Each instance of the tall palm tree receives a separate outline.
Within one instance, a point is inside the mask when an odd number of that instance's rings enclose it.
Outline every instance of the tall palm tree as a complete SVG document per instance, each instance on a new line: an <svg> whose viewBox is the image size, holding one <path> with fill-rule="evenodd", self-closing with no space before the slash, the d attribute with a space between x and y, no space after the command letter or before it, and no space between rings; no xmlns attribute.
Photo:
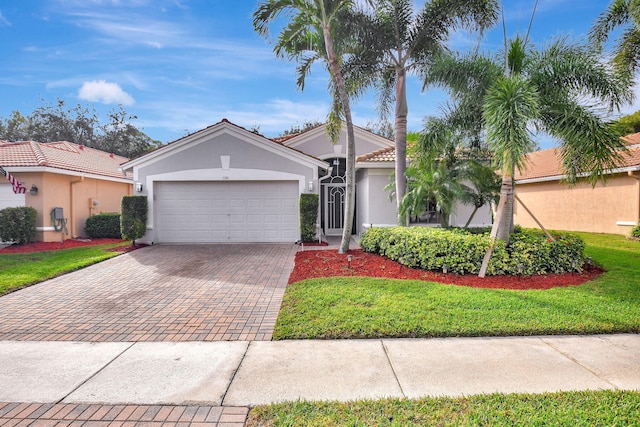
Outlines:
<svg viewBox="0 0 640 427"><path fill-rule="evenodd" d="M498 15L498 0L427 0L422 8L414 11L414 0L367 0L370 8L362 10L353 17L354 27L361 49L345 67L358 83L366 82L377 89L379 97L379 108L382 116L387 116L391 109L391 105L395 100L395 115L394 134L396 153L395 185L399 224L403 224L405 219L400 212L400 207L406 188L406 160L407 120L408 110L406 81L408 74L424 72L434 58L446 50L446 43L450 35L460 29L483 30L496 22Z"/></svg>
<svg viewBox="0 0 640 427"><path fill-rule="evenodd" d="M340 54L344 52L349 40L342 16L351 9L353 1L347 0L267 0L260 3L253 15L253 27L261 36L268 37L270 25L282 15L287 16L288 20L279 34L273 50L277 56L296 61L298 76L297 84L303 91L305 79L309 72L312 64L318 60L325 61L331 77L331 85L334 104L334 110L330 115L333 132L328 132L335 139L335 124L339 115L343 115L346 123L347 133L346 162L346 204L343 233L339 253L345 253L349 250L355 206L355 139L349 97L343 75Z"/></svg>
<svg viewBox="0 0 640 427"><path fill-rule="evenodd" d="M591 42L600 47L608 41L609 37L614 30L618 28L622 28L623 32L613 45L613 60L615 65L619 68L631 74L635 72L640 62L640 1L636 0L612 0L607 9L600 14L594 23L589 33L589 38Z"/></svg>
<svg viewBox="0 0 640 427"><path fill-rule="evenodd" d="M535 146L532 130L544 131L560 141L560 155L567 179L572 184L582 173L594 185L605 171L614 167L618 149L622 148L613 126L604 121L607 113L630 101L629 80L615 73L588 47L570 43L565 39L557 40L544 50L537 50L525 39L517 37L505 44L505 50L499 58L489 58L475 54L449 58L430 70L425 83L453 88L451 92L465 102L468 91L479 91L474 96L483 100L480 104L473 106L460 101L454 106L471 108L472 112L458 113L457 117L472 117L473 113L481 120L487 143L502 174L501 194L497 215L492 230L492 238L507 242L513 225L513 176L516 168L522 168L526 154ZM490 251L483 264L485 271ZM465 81L468 89L464 89Z"/></svg>

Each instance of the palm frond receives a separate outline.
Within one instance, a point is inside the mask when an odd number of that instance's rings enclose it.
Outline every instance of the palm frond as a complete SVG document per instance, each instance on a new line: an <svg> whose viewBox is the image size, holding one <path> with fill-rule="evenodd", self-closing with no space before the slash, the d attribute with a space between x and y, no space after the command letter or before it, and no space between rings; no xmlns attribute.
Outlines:
<svg viewBox="0 0 640 427"><path fill-rule="evenodd" d="M589 32L589 42L600 48L609 39L609 35L617 28L627 23L630 18L629 10L630 0L614 0L609 4L608 8L597 17Z"/></svg>
<svg viewBox="0 0 640 427"><path fill-rule="evenodd" d="M484 118L487 130L487 141L489 146L496 155L495 160L503 171L511 171L515 168L521 169L524 164L524 155L532 149L535 145L529 126L530 122L539 118L540 110L538 92L532 84L520 75L513 75L501 79L488 91L483 108L484 112Z"/></svg>

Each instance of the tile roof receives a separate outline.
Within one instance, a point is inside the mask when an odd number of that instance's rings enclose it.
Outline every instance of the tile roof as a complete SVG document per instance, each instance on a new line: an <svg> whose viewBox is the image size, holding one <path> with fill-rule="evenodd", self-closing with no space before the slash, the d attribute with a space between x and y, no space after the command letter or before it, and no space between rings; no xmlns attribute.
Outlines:
<svg viewBox="0 0 640 427"><path fill-rule="evenodd" d="M127 158L95 149L64 141L60 142L43 143L31 141L9 142L0 140L0 166L7 167L45 167L117 178L129 178L119 170L120 165L128 160Z"/></svg>
<svg viewBox="0 0 640 427"><path fill-rule="evenodd" d="M356 162L378 163L387 162L395 162L396 156L395 147L386 147L367 154L356 157Z"/></svg>
<svg viewBox="0 0 640 427"><path fill-rule="evenodd" d="M517 171L514 177L516 181L522 180L555 177L563 176L564 174L560 158L560 151L555 147L550 149L528 153L525 166L521 172ZM636 167L640 170L640 145L631 147L626 151L621 153L621 158L617 166L619 168L631 168ZM640 134L636 134L640 139Z"/></svg>
<svg viewBox="0 0 640 427"><path fill-rule="evenodd" d="M640 132L633 134L627 135L620 138L629 146L640 145Z"/></svg>

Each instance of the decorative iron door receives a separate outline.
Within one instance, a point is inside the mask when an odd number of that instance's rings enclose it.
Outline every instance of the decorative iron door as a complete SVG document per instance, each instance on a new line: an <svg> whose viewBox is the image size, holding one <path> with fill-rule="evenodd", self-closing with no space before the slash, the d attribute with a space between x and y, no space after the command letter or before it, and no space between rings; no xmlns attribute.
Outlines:
<svg viewBox="0 0 640 427"><path fill-rule="evenodd" d="M331 181L324 185L324 199L325 203L324 210L324 214L325 235L330 236L341 235L343 231L345 205L346 187L344 181L341 177L333 177Z"/></svg>

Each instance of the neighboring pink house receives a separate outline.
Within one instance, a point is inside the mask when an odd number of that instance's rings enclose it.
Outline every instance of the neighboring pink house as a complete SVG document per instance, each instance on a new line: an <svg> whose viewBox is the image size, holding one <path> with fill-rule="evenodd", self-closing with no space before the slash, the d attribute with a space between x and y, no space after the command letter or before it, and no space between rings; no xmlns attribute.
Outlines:
<svg viewBox="0 0 640 427"><path fill-rule="evenodd" d="M604 184L600 182L595 187L581 179L573 188L562 182L564 177L557 149L542 150L527 155L526 169L515 175L516 184L515 189L516 194L546 228L560 230L620 234L627 235L640 219L640 132L622 138L629 149L621 154L621 160L616 168L608 173ZM516 201L514 222L525 227L537 227L536 223Z"/></svg>
<svg viewBox="0 0 640 427"><path fill-rule="evenodd" d="M30 206L38 211L36 241L57 241L83 236L86 219L95 214L107 212L119 212L122 196L132 194L132 179L120 170L120 164L129 160L123 157L68 142L41 143L32 141L18 142L0 141L0 165L26 188L26 194L15 194L10 183L0 176L0 208L20 206Z"/></svg>

